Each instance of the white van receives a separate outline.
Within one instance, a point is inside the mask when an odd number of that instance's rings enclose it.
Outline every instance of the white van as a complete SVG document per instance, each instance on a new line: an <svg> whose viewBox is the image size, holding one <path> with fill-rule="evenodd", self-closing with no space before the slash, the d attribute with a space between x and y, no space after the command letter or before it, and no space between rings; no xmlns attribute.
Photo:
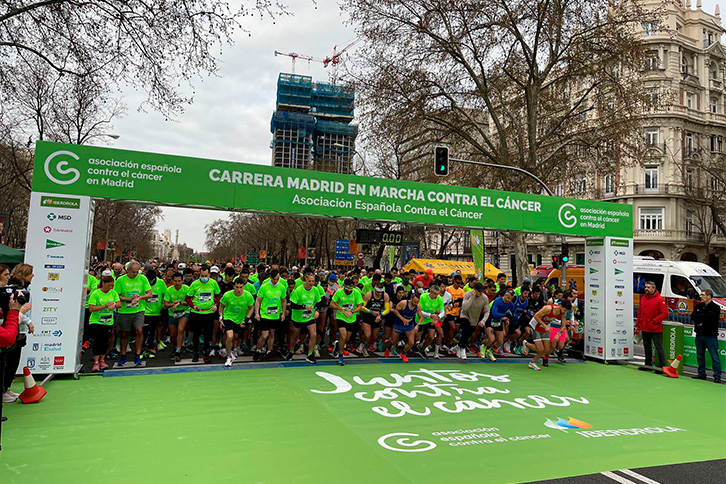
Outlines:
<svg viewBox="0 0 726 484"><path fill-rule="evenodd" d="M658 290L668 306L669 320L690 324L690 315L695 303L700 302L700 292L704 289L712 289L714 300L722 309L721 326L725 326L726 316L726 281L716 270L705 264L696 262L655 260L651 257L642 257L634 256L633 261L633 280L634 302L636 314L639 303L640 297L644 292L644 284L649 281L654 282Z"/></svg>

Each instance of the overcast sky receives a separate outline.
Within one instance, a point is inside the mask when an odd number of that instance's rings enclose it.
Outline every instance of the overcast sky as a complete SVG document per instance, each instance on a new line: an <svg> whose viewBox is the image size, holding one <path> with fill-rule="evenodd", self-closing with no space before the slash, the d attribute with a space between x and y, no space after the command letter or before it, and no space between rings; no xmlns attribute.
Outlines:
<svg viewBox="0 0 726 484"><path fill-rule="evenodd" d="M291 72L291 58L283 56L275 56L273 51L294 52L320 58L331 55L335 44L341 48L356 38L353 27L345 24L347 19L334 0L317 0L317 6L309 0L287 0L294 16L277 19L274 24L268 19L249 20L245 26L252 35L240 34L233 46L224 48L219 78L206 78L196 81L196 96L193 105L188 107L183 115L173 121L166 121L164 117L154 112L141 113L135 110L146 97L132 91L123 93L130 112L114 123L114 133L121 137L112 145L119 148L261 164L271 164L271 148L270 118L275 108L277 78L280 72ZM204 250L204 225L217 218L226 217L227 212L174 208L163 208L164 220L159 223L158 229L179 230L180 240L196 250ZM330 71L317 62L311 63L298 59L295 73L310 75L317 81L327 81ZM703 0L703 9L713 14L717 0ZM355 62L355 48L345 62ZM726 17L722 4L722 20Z"/></svg>

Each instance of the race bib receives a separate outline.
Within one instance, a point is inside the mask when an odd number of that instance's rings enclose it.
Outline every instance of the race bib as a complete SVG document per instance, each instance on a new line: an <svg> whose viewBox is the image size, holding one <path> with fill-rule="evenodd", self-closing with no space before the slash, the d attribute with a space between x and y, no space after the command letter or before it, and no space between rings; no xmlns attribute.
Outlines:
<svg viewBox="0 0 726 484"><path fill-rule="evenodd" d="M208 303L212 301L212 293L200 293L198 298L200 303Z"/></svg>
<svg viewBox="0 0 726 484"><path fill-rule="evenodd" d="M99 318L99 322L103 324L107 324L112 323L113 319L113 314L101 314Z"/></svg>
<svg viewBox="0 0 726 484"><path fill-rule="evenodd" d="M278 314L278 306L268 306L267 309L266 314L270 316L274 316Z"/></svg>
<svg viewBox="0 0 726 484"><path fill-rule="evenodd" d="M313 311L311 310L303 310L302 313L302 319L306 320L311 319L313 315Z"/></svg>
<svg viewBox="0 0 726 484"><path fill-rule="evenodd" d="M128 302L126 304L126 308L135 308L139 307L139 302L137 301L136 303Z"/></svg>
<svg viewBox="0 0 726 484"><path fill-rule="evenodd" d="M148 303L154 304L159 302L159 297L157 294L153 294L148 300Z"/></svg>
<svg viewBox="0 0 726 484"><path fill-rule="evenodd" d="M498 328L502 326L502 322L500 321L494 320L491 322L491 326L494 328Z"/></svg>
<svg viewBox="0 0 726 484"><path fill-rule="evenodd" d="M354 305L351 303L347 304L344 304L343 307L344 312L347 311L352 312Z"/></svg>
<svg viewBox="0 0 726 484"><path fill-rule="evenodd" d="M179 319L183 317L185 315L185 311L181 310L177 311L175 311L173 312L173 316L175 319Z"/></svg>

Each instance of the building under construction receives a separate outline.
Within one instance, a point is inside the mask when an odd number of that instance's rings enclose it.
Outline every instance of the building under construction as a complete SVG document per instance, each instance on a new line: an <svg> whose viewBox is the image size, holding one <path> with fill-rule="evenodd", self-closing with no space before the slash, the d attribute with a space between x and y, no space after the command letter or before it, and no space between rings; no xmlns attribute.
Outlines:
<svg viewBox="0 0 726 484"><path fill-rule="evenodd" d="M273 114L271 122L272 142L272 165L279 167L306 169L349 174L353 172L353 156L355 152L355 139L357 135L357 126L350 124L354 115L354 90L345 85L311 81L313 77L285 73L281 73L278 78L276 110Z"/></svg>

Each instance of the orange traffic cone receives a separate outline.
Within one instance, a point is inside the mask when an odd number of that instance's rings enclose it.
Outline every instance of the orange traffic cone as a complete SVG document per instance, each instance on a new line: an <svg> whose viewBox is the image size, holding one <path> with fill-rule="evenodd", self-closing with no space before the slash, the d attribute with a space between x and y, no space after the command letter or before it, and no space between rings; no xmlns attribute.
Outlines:
<svg viewBox="0 0 726 484"><path fill-rule="evenodd" d="M47 390L37 384L32 376L28 367L27 366L23 368L24 383L25 389L19 396L19 398L24 404L37 403L47 394Z"/></svg>
<svg viewBox="0 0 726 484"><path fill-rule="evenodd" d="M679 378L678 369L683 355L678 355L678 357L672 362L670 366L663 367L664 374L671 378Z"/></svg>

